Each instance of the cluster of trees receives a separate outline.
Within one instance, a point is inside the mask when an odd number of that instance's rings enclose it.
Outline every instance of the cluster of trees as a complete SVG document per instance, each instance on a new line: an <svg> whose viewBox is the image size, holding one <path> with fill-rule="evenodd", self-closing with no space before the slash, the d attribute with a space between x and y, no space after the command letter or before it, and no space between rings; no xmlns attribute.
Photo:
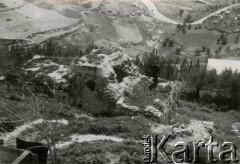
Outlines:
<svg viewBox="0 0 240 164"><path fill-rule="evenodd" d="M233 0L232 3L233 4L240 3L240 0Z"/></svg>
<svg viewBox="0 0 240 164"><path fill-rule="evenodd" d="M162 46L165 47L170 46L168 47L173 47L175 43L174 40L167 37L167 38L164 39L162 43Z"/></svg>
<svg viewBox="0 0 240 164"><path fill-rule="evenodd" d="M193 27L191 23L184 22L183 24L177 24L176 29L177 32L185 33L188 31L186 30L191 30ZM195 30L202 29L202 25L198 25L194 26L194 28Z"/></svg>
<svg viewBox="0 0 240 164"><path fill-rule="evenodd" d="M134 62L140 68L140 72L145 75L148 76L152 77L153 75L152 69L153 63L156 63L160 70L159 75L159 77L164 79L171 80L175 80L177 77L178 70L176 66L177 62L170 59L165 59L165 58L160 56L156 50L154 50L152 51L144 54L143 57L137 57Z"/></svg>
<svg viewBox="0 0 240 164"><path fill-rule="evenodd" d="M176 29L177 32L187 33L186 32L187 27L186 24L177 24Z"/></svg>
<svg viewBox="0 0 240 164"><path fill-rule="evenodd" d="M201 30L203 28L202 25L197 25L193 28L196 30L199 30L197 29Z"/></svg>
<svg viewBox="0 0 240 164"><path fill-rule="evenodd" d="M211 5L210 5L205 9L207 10L203 10L202 13L211 12L213 12L228 6L231 5L231 4L227 2L223 4ZM232 4L238 3L240 3L240 1L239 0L237 1L232 1Z"/></svg>
<svg viewBox="0 0 240 164"><path fill-rule="evenodd" d="M193 19L191 15L190 14L186 14L188 15L184 18L183 22L186 23L192 23L193 21ZM180 9L179 12L179 16L182 17L185 11L182 9Z"/></svg>
<svg viewBox="0 0 240 164"><path fill-rule="evenodd" d="M189 13L184 19L184 21L182 22L187 23L192 23L193 21L193 19L191 15Z"/></svg>
<svg viewBox="0 0 240 164"><path fill-rule="evenodd" d="M90 44L85 46L87 47L82 48L75 46L69 46L61 47L56 44L54 44L50 39L47 43L42 46L36 46L34 47L37 54L45 56L58 57L70 57L83 56L85 54L89 54L92 50L97 48L92 41L92 43Z"/></svg>
<svg viewBox="0 0 240 164"><path fill-rule="evenodd" d="M226 3L220 4L216 4L208 5L205 7L203 8L205 9L199 9L198 8L197 13L193 13L192 15L196 15L198 17L203 15L201 14L209 14L216 11L228 6L235 4L240 3L240 0L232 0L231 2L229 1L224 2ZM179 16L182 17L185 12L183 9L180 9L179 12Z"/></svg>
<svg viewBox="0 0 240 164"><path fill-rule="evenodd" d="M201 47L195 50L195 56L201 56L201 53L205 53L207 56L211 56L211 48L205 46L201 46Z"/></svg>
<svg viewBox="0 0 240 164"><path fill-rule="evenodd" d="M226 45L227 45L228 41L228 38L226 34L222 33L218 39L217 40L217 44Z"/></svg>
<svg viewBox="0 0 240 164"><path fill-rule="evenodd" d="M234 73L231 69L227 69L225 70L220 74L218 74L216 70L207 70L206 67L202 67L197 64L193 66L194 67L188 66L187 72L184 72L181 80L186 84L188 91L185 96L190 96L192 100L193 98L197 100L204 103L215 104L218 110L229 110L233 109L237 110L239 109L240 85L240 73L235 71Z"/></svg>
<svg viewBox="0 0 240 164"><path fill-rule="evenodd" d="M179 12L179 16L182 17L182 15L183 15L185 11L182 9L180 9Z"/></svg>
<svg viewBox="0 0 240 164"><path fill-rule="evenodd" d="M7 69L15 68L22 65L23 64L27 61L31 59L34 55L38 55L52 57L71 57L82 56L89 53L94 49L97 47L93 44L94 43L88 45L84 48L80 48L76 46L71 46L61 47L55 44L50 40L51 41L49 41L42 45L28 46L23 46L15 45L7 48L1 49L1 59L4 59L9 62L4 62L2 66L7 65L5 66L9 68Z"/></svg>
<svg viewBox="0 0 240 164"><path fill-rule="evenodd" d="M190 100L199 101L203 103L214 104L217 109L221 109L228 110L235 109L237 110L240 104L240 73L234 72L230 69L226 69L219 75L216 70L208 70L206 66L202 66L199 60L195 63L186 59L184 59L179 65L179 61L175 61L171 59L161 58L155 49L154 51L145 54L144 58L138 58L134 61L139 67L141 72L147 76L153 77L151 71L154 62L158 65L160 70L159 77L168 80L177 80L182 82L185 86L182 92L182 98Z"/></svg>

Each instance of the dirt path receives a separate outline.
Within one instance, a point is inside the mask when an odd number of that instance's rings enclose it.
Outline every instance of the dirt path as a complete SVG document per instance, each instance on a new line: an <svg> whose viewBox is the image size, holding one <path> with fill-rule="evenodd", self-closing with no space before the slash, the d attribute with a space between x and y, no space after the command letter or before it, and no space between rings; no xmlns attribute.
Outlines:
<svg viewBox="0 0 240 164"><path fill-rule="evenodd" d="M80 22L77 23L67 27L59 28L47 31L42 32L34 33L28 36L27 39L29 39L29 43L28 43L29 45L34 44L39 44L51 38L61 37L62 36L72 33L81 29L81 25Z"/></svg>
<svg viewBox="0 0 240 164"><path fill-rule="evenodd" d="M108 140L115 142L123 142L124 140L124 139L112 136L100 135L94 135L90 134L84 135L79 135L75 134L75 135L70 136L71 140L66 142L61 142L55 146L60 149L61 148L66 147L74 143L79 143L95 141ZM7 145L15 142L16 138L20 136L23 132L34 127L34 126L45 122L44 121L43 119L38 119L36 120L31 122L25 123L23 125L16 127L17 128L13 131L7 134L0 135L0 139L3 139L5 144L7 144ZM59 120L48 120L49 123L56 123L66 125L68 125L69 122L67 120L63 119Z"/></svg>
<svg viewBox="0 0 240 164"><path fill-rule="evenodd" d="M103 135L96 135L89 134L85 135L73 135L69 138L71 138L71 140L66 142L61 142L56 145L56 148L60 149L64 147L66 147L74 143L81 143L86 142L97 141L101 140L99 141L109 140L115 142L123 142L124 140L124 139L116 137Z"/></svg>
<svg viewBox="0 0 240 164"><path fill-rule="evenodd" d="M141 0L144 5L146 5L146 6L148 9L151 15L156 19L160 21L167 22L173 24L179 24L179 22L172 20L168 18L159 12L157 8L154 3L149 0Z"/></svg>
<svg viewBox="0 0 240 164"><path fill-rule="evenodd" d="M0 10L0 13L3 12L1 13L13 10L16 10L21 8L24 7L24 4L21 5L16 7L10 8L8 8Z"/></svg>
<svg viewBox="0 0 240 164"><path fill-rule="evenodd" d="M231 8L237 6L239 6L240 4L234 4L236 5L232 5L221 9L203 18L197 21L192 23L194 25L198 24L202 24L205 20L212 16L216 14L218 14Z"/></svg>
<svg viewBox="0 0 240 164"><path fill-rule="evenodd" d="M11 132L4 135L0 135L0 139L3 139L5 144L6 142L7 144L12 142L16 140L15 139L21 135L21 133L22 133L28 129L34 128L33 127L33 126L43 123L44 121L43 119L39 119L31 122L25 123L24 124L20 126L15 128L15 130ZM57 122L58 123L65 124L63 125L68 125L68 121L63 119L61 120L50 120L47 122L53 123Z"/></svg>
<svg viewBox="0 0 240 164"><path fill-rule="evenodd" d="M159 11L153 2L150 1L152 0L141 0L143 4L147 7L151 15L156 19L160 21L167 22L173 24L179 24L180 22L175 21L169 18L168 18L161 13ZM239 6L240 4L238 3L239 4L235 4L221 9L203 18L202 18L199 20L192 23L194 25L201 24L207 19L212 16L216 14L218 14L231 8L237 6Z"/></svg>

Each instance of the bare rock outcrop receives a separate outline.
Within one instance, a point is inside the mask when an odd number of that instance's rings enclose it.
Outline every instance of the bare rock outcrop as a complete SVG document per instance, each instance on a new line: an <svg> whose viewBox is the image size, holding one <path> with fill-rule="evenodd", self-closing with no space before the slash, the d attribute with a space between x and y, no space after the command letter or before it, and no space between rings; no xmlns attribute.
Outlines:
<svg viewBox="0 0 240 164"><path fill-rule="evenodd" d="M133 64L132 58L120 51L116 51L109 55L104 54L96 51L75 61L71 65L72 73L69 77L69 93L73 100L73 105L96 115L120 115L124 114L133 115L137 113L141 113L146 116L153 118L157 121L166 123L172 121L175 115L176 105L176 92L173 90L167 93L159 93L162 88L162 84L153 91L149 91L149 86L152 82L151 78L144 76L139 73L138 68ZM172 88L175 85L169 83L168 87Z"/></svg>
<svg viewBox="0 0 240 164"><path fill-rule="evenodd" d="M117 101L123 96L125 90L130 90L139 79L140 75L138 72L138 68L132 63L132 59L128 56L120 51L118 51L108 55L102 53L98 54L93 53L85 56L76 61L71 64L72 72L69 79L70 87L69 91L70 95L73 99L73 104L76 106L96 115L101 114L111 114L120 112L122 111L117 110Z"/></svg>
<svg viewBox="0 0 240 164"><path fill-rule="evenodd" d="M45 85L45 79L52 79L54 86L59 86L54 93L54 95L59 101L63 101L78 108L94 115L102 115L107 116L128 114L126 115L133 115L140 113L149 118L153 118L155 121L167 124L171 123L175 116L177 100L177 92L175 84L161 79L159 84L154 90L149 90L149 87L152 83L152 78L140 74L139 69L134 63L132 58L125 54L120 47L112 52L101 50L94 50L89 54L73 60L69 65L62 65L66 63L59 59L52 59L40 56L36 56L25 64L23 70L25 75L34 79L41 79Z"/></svg>

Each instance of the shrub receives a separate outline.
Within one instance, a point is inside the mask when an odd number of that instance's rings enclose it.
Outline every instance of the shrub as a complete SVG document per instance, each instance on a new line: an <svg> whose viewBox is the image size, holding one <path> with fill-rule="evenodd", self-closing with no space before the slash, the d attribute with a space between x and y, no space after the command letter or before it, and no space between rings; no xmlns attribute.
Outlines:
<svg viewBox="0 0 240 164"><path fill-rule="evenodd" d="M9 100L14 101L21 102L22 100L23 99L19 96L15 94L11 94L9 97Z"/></svg>
<svg viewBox="0 0 240 164"><path fill-rule="evenodd" d="M212 97L214 96L208 93L203 93L201 96L200 101L202 102L209 103L213 102L214 97Z"/></svg>
<svg viewBox="0 0 240 164"><path fill-rule="evenodd" d="M14 130L15 128L15 126L13 122L8 118L3 118L2 120L1 118L0 127L0 131L1 133L10 132Z"/></svg>

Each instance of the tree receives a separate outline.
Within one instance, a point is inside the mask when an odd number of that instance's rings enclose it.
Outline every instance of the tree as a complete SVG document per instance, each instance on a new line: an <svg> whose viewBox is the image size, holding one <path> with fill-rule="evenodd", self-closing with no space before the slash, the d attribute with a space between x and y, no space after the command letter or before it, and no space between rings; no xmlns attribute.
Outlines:
<svg viewBox="0 0 240 164"><path fill-rule="evenodd" d="M50 56L54 56L55 52L56 49L54 44L52 40L49 40L45 46L45 54L43 55Z"/></svg>
<svg viewBox="0 0 240 164"><path fill-rule="evenodd" d="M186 28L183 28L182 30L182 34L183 32L185 35L186 31Z"/></svg>
<svg viewBox="0 0 240 164"><path fill-rule="evenodd" d="M164 68L165 72L164 70L165 74L164 79L170 80L174 80L175 79L174 74L175 76L175 66L173 66L173 62L170 58L170 60L168 60L165 66L165 70Z"/></svg>
<svg viewBox="0 0 240 164"><path fill-rule="evenodd" d="M220 54L220 50L218 49L215 50L215 55L218 56Z"/></svg>
<svg viewBox="0 0 240 164"><path fill-rule="evenodd" d="M176 27L176 31L179 32L186 33L186 31L187 25L185 21L181 26L181 24L177 24Z"/></svg>
<svg viewBox="0 0 240 164"><path fill-rule="evenodd" d="M201 50L200 49L196 49L195 52L195 56L200 56L201 54Z"/></svg>
<svg viewBox="0 0 240 164"><path fill-rule="evenodd" d="M205 46L202 46L201 48L202 50L200 51L205 52L207 51L207 47Z"/></svg>
<svg viewBox="0 0 240 164"><path fill-rule="evenodd" d="M230 106L234 109L238 109L239 103L239 99L240 85L239 80L240 82L240 74L236 71L235 71L232 76L231 81L231 87L229 93L230 97L232 101L231 105L233 106Z"/></svg>
<svg viewBox="0 0 240 164"><path fill-rule="evenodd" d="M228 39L226 35L225 34L221 34L218 40L217 41L218 44L222 43L220 44L224 45L227 45L228 41Z"/></svg>
<svg viewBox="0 0 240 164"><path fill-rule="evenodd" d="M222 45L227 45L228 43L228 39L229 38L225 37L223 38L222 39Z"/></svg>
<svg viewBox="0 0 240 164"><path fill-rule="evenodd" d="M192 23L193 21L193 19L191 15L189 13L184 20L185 23Z"/></svg>
<svg viewBox="0 0 240 164"><path fill-rule="evenodd" d="M192 25L190 24L188 24L188 30L191 30L192 29Z"/></svg>
<svg viewBox="0 0 240 164"><path fill-rule="evenodd" d="M168 47L173 47L174 45L174 41L171 39L168 44L170 46Z"/></svg>
<svg viewBox="0 0 240 164"><path fill-rule="evenodd" d="M135 64L139 67L141 72L145 75L151 77L153 76L153 65L157 65L159 67L159 71L158 73L159 77L171 80L175 80L177 77L177 70L175 65L175 61L174 61L170 59L166 59L162 57L160 57L156 49L148 53L145 53L144 57L140 60L143 62L139 62L139 58L136 58Z"/></svg>
<svg viewBox="0 0 240 164"><path fill-rule="evenodd" d="M240 35L238 34L235 39L234 42L235 44L239 44L240 39Z"/></svg>
<svg viewBox="0 0 240 164"><path fill-rule="evenodd" d="M189 88L195 92L195 96L199 101L200 97L200 91L205 87L207 82L206 78L207 76L207 72L206 68L203 68L194 66L194 67L184 74L184 81Z"/></svg>
<svg viewBox="0 0 240 164"><path fill-rule="evenodd" d="M179 47L175 49L176 54L180 54L181 53L181 49Z"/></svg>
<svg viewBox="0 0 240 164"><path fill-rule="evenodd" d="M206 50L206 54L209 58L211 55L211 50L212 49L208 48Z"/></svg>
<svg viewBox="0 0 240 164"><path fill-rule="evenodd" d="M231 83L231 79L233 72L231 69L226 69L221 73L219 83L219 87L224 90L228 90L230 87Z"/></svg>
<svg viewBox="0 0 240 164"><path fill-rule="evenodd" d="M240 75L239 73L235 71L232 75L230 88L229 93L231 101L230 108L231 110L231 108L234 109L238 109L239 103L239 99L240 85L239 80L240 82Z"/></svg>
<svg viewBox="0 0 240 164"><path fill-rule="evenodd" d="M168 37L164 39L162 43L162 46L165 47L169 44L170 39Z"/></svg>
<svg viewBox="0 0 240 164"><path fill-rule="evenodd" d="M184 13L184 10L182 9L180 9L179 14L181 18Z"/></svg>
<svg viewBox="0 0 240 164"><path fill-rule="evenodd" d="M177 24L176 26L176 30L177 32L181 31L182 27L182 25L181 24Z"/></svg>
<svg viewBox="0 0 240 164"><path fill-rule="evenodd" d="M146 52L143 57L142 60L142 61L141 65L138 65L140 68L143 74L145 74L145 75L150 77L154 76L152 74L152 69L153 63L157 63L155 64L159 66L161 67L161 66L164 62L164 61L158 54L157 50L155 49L154 49L150 52Z"/></svg>
<svg viewBox="0 0 240 164"><path fill-rule="evenodd" d="M182 62L180 66L180 73L179 71L180 75L180 79L183 80L184 78L185 73L188 71L189 67L187 59L185 58Z"/></svg>
<svg viewBox="0 0 240 164"><path fill-rule="evenodd" d="M206 80L206 85L209 91L210 90L214 88L217 88L217 84L218 84L219 77L216 70L214 69L207 71Z"/></svg>
<svg viewBox="0 0 240 164"><path fill-rule="evenodd" d="M238 109L239 103L240 85L239 80L240 82L240 74L237 72L236 71L234 72L230 69L226 69L221 73L219 81L219 90L224 98L228 100L224 105L227 105L227 108L230 109Z"/></svg>

